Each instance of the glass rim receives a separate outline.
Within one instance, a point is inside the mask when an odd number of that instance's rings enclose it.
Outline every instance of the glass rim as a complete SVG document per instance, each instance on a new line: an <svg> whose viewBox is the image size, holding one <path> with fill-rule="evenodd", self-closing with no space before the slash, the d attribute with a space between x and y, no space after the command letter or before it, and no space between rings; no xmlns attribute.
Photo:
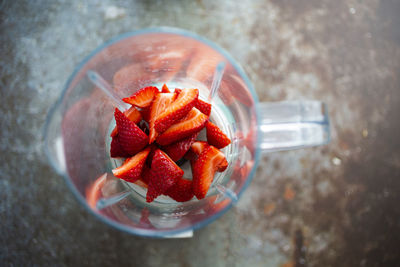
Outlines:
<svg viewBox="0 0 400 267"><path fill-rule="evenodd" d="M69 177L68 173L59 170L51 154L47 145L48 137L48 130L51 120L55 113L57 108L61 103L66 93L72 82L82 68L96 55L101 51L118 42L131 37L145 34L158 33L176 34L185 37L192 38L205 44L225 57L239 74L244 81L250 92L255 103L254 107L256 112L257 126L259 123L260 117L258 103L258 97L252 84L239 63L224 49L215 43L193 32L178 28L170 27L152 27L124 33L116 36L105 42L88 54L74 69L67 81L58 99L49 110L46 119L43 131L44 145L44 151L49 161L51 166L55 169L58 174L62 176L73 193L80 203L92 214L106 224L128 233L140 236L147 237L161 238L167 236L175 235L201 228L211 223L227 212L232 206L232 200L227 206L211 216L190 226L174 230L150 230L130 227L114 221L93 210L88 204L86 200L76 188ZM238 200L249 185L254 177L259 162L260 154L260 132L257 128L257 135L253 167L239 193L237 194Z"/></svg>

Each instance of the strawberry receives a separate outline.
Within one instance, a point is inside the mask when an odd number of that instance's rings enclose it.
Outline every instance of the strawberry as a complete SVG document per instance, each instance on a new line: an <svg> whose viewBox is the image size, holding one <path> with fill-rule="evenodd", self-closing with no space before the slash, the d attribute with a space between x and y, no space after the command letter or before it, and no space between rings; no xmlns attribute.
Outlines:
<svg viewBox="0 0 400 267"><path fill-rule="evenodd" d="M144 108L149 106L153 100L155 96L159 92L158 88L153 86L149 86L141 89L133 94L129 97L121 99L125 102L141 108Z"/></svg>
<svg viewBox="0 0 400 267"><path fill-rule="evenodd" d="M167 108L175 99L176 95L172 93L158 93L155 98L151 106L149 118L149 127L150 131L149 138L150 138L149 143L153 143L158 135L158 133L155 129L155 121L157 116L167 109Z"/></svg>
<svg viewBox="0 0 400 267"><path fill-rule="evenodd" d="M195 140L197 138L198 132L197 132L181 140L167 146L163 147L163 149L170 158L175 162L182 158L190 148L192 144Z"/></svg>
<svg viewBox="0 0 400 267"><path fill-rule="evenodd" d="M142 116L140 112L133 106L127 110L123 112L131 121L137 124L138 123L142 120ZM110 136L113 137L118 133L117 127L114 127L113 131L111 132Z"/></svg>
<svg viewBox="0 0 400 267"><path fill-rule="evenodd" d="M168 129L172 125L184 117L194 106L197 100L199 92L198 89L187 89L179 93L176 100L164 111L156 117L155 128L157 132L161 133Z"/></svg>
<svg viewBox="0 0 400 267"><path fill-rule="evenodd" d="M145 164L144 164L141 175L140 180L143 182L147 185L148 185L150 176L150 168ZM147 157L147 159L149 158L151 151Z"/></svg>
<svg viewBox="0 0 400 267"><path fill-rule="evenodd" d="M145 108L143 108L140 110L141 116L142 114L143 120L144 120L149 123L150 119L150 115L152 103L151 105Z"/></svg>
<svg viewBox="0 0 400 267"><path fill-rule="evenodd" d="M195 141L191 146L190 150L186 153L185 158L192 161L197 159L198 157L207 146L208 148L209 144L207 142L203 141Z"/></svg>
<svg viewBox="0 0 400 267"><path fill-rule="evenodd" d="M144 148L148 143L148 137L135 123L131 121L116 107L114 114L118 131L118 138L122 148L122 149L132 156Z"/></svg>
<svg viewBox="0 0 400 267"><path fill-rule="evenodd" d="M129 157L129 154L123 150L119 141L118 135L116 135L112 137L111 145L110 150L110 156L113 157Z"/></svg>
<svg viewBox="0 0 400 267"><path fill-rule="evenodd" d="M173 199L178 202L183 202L188 201L192 199L194 195L192 188L192 181L184 178L181 178L170 188L165 192L165 194Z"/></svg>
<svg viewBox="0 0 400 267"><path fill-rule="evenodd" d="M198 109L204 114L208 116L210 116L211 112L211 106L212 108L211 104L208 103L200 99L199 98L195 104L195 107Z"/></svg>
<svg viewBox="0 0 400 267"><path fill-rule="evenodd" d="M141 176L142 170L145 163L147 157L150 151L150 147L138 153L134 156L125 160L125 162L121 166L117 168L112 170L114 176L132 183L139 179Z"/></svg>
<svg viewBox="0 0 400 267"><path fill-rule="evenodd" d="M146 202L151 202L158 196L166 192L170 188L183 176L184 172L164 152L159 149L157 149L154 154L153 159L151 164L151 168L149 178L148 189L146 197Z"/></svg>
<svg viewBox="0 0 400 267"><path fill-rule="evenodd" d="M193 180L193 191L195 195L199 200L205 197L213 180L216 171L223 171L228 167L228 163L223 153L212 145L206 147L192 166Z"/></svg>
<svg viewBox="0 0 400 267"><path fill-rule="evenodd" d="M231 143L231 141L222 131L218 126L208 121L206 124L207 140L209 144L214 146L220 149L224 147L225 147Z"/></svg>
<svg viewBox="0 0 400 267"><path fill-rule="evenodd" d="M193 108L186 116L186 117L179 122L173 125L160 135L158 137L156 141L159 145L165 146L182 139L187 137L195 133L200 131L205 125L207 121L208 117L197 109Z"/></svg>
<svg viewBox="0 0 400 267"><path fill-rule="evenodd" d="M177 88L176 87L174 92L178 95L182 92L182 89Z"/></svg>
<svg viewBox="0 0 400 267"><path fill-rule="evenodd" d="M171 93L169 89L165 83L162 87L162 88L161 92L164 93Z"/></svg>

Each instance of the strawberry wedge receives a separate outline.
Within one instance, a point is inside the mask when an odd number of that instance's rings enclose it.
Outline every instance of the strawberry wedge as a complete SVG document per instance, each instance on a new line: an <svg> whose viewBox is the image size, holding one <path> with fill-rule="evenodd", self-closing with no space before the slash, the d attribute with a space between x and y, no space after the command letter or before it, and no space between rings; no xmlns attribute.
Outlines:
<svg viewBox="0 0 400 267"><path fill-rule="evenodd" d="M193 182L193 191L195 195L198 199L203 199L206 195L213 180L215 172L218 171L222 172L228 167L228 163L223 153L215 147L211 145L204 149L204 150L197 159L192 166Z"/></svg>
<svg viewBox="0 0 400 267"><path fill-rule="evenodd" d="M207 142L203 141L195 141L191 146L189 151L185 154L185 158L192 161L195 161L205 148L209 146L209 145Z"/></svg>
<svg viewBox="0 0 400 267"><path fill-rule="evenodd" d="M156 117L167 109L175 99L176 98L176 94L172 93L158 93L155 97L150 109L149 120L149 143L153 143L158 135L158 133L155 128L155 123Z"/></svg>
<svg viewBox="0 0 400 267"><path fill-rule="evenodd" d="M207 140L209 144L214 146L220 149L224 147L225 147L231 143L231 140L227 137L225 133L223 133L221 129L216 125L208 121L206 124L206 126Z"/></svg>
<svg viewBox="0 0 400 267"><path fill-rule="evenodd" d="M133 106L127 110L123 112L130 120L136 124L140 122L142 120L142 116L140 112ZM110 135L112 137L116 136L118 132L117 127L114 127L114 128Z"/></svg>
<svg viewBox="0 0 400 267"><path fill-rule="evenodd" d="M127 117L116 107L114 114L118 130L118 134L119 142L123 150L129 154L129 155L133 155L142 150L148 143L148 136L133 122Z"/></svg>
<svg viewBox="0 0 400 267"><path fill-rule="evenodd" d="M192 109L186 116L186 117L179 122L173 125L160 135L158 137L156 140L157 143L163 146L165 146L187 137L195 133L200 131L205 125L207 121L208 117L197 109L193 107Z"/></svg>
<svg viewBox="0 0 400 267"><path fill-rule="evenodd" d="M150 87L146 87L141 89L133 94L129 97L121 99L126 103L131 104L137 107L144 108L149 106L153 100L155 96L159 91L157 87L151 86Z"/></svg>
<svg viewBox="0 0 400 267"><path fill-rule="evenodd" d="M208 116L210 116L211 112L211 108L212 108L211 104L208 103L200 99L198 99L195 105L196 108L198 109L204 114Z"/></svg>
<svg viewBox="0 0 400 267"><path fill-rule="evenodd" d="M146 202L151 202L158 196L164 193L176 183L184 174L183 170L178 167L173 160L169 158L164 152L159 149L157 149L154 154L151 165L150 173L149 178L148 189L146 197Z"/></svg>
<svg viewBox="0 0 400 267"><path fill-rule="evenodd" d="M169 89L165 83L162 87L162 88L161 92L164 93L171 93Z"/></svg>
<svg viewBox="0 0 400 267"><path fill-rule="evenodd" d="M155 123L155 128L157 132L161 133L168 129L172 125L181 119L188 114L188 113L194 106L197 101L199 93L198 89L185 89L180 92L177 98L167 109L157 116Z"/></svg>
<svg viewBox="0 0 400 267"><path fill-rule="evenodd" d="M192 181L184 178L181 178L170 188L167 190L165 194L173 199L178 202L183 202L188 201L192 199L194 195L192 188Z"/></svg>
<svg viewBox="0 0 400 267"><path fill-rule="evenodd" d="M163 146L163 150L167 153L170 158L176 162L177 161L183 157L188 151L191 147L198 135L198 132L197 132L188 137L185 138L179 141L164 147Z"/></svg>
<svg viewBox="0 0 400 267"><path fill-rule="evenodd" d="M116 135L112 137L111 145L110 150L110 156L115 158L116 157L129 157L129 154L123 150L119 140L118 135Z"/></svg>
<svg viewBox="0 0 400 267"><path fill-rule="evenodd" d="M132 183L138 180L141 176L142 171L147 157L150 151L150 147L138 153L134 156L130 158L126 159L122 166L112 170L114 176Z"/></svg>

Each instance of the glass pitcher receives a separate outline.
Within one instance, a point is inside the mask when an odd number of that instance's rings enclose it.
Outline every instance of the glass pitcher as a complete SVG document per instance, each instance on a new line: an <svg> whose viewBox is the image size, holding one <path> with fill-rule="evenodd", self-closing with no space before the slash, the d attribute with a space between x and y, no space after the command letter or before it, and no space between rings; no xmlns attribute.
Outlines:
<svg viewBox="0 0 400 267"><path fill-rule="evenodd" d="M45 150L51 164L63 177L82 205L103 221L119 229L142 236L167 237L199 228L215 220L231 207L240 197L253 178L261 153L327 144L331 140L326 105L317 101L299 101L260 103L248 78L238 63L225 51L215 44L193 33L173 28L152 28L121 35L100 46L79 64L70 77L59 99L49 113L45 127ZM199 88L200 98L213 102L210 119L222 129L233 142L223 150L230 166L222 173L217 173L207 195L204 199L178 203L166 197L160 197L150 204L145 201L146 187L140 184L132 184L113 177L111 170L122 162L110 157L110 133L114 127L113 112L115 107L126 108L120 100L141 88L151 85L160 87L165 83L171 88Z"/></svg>

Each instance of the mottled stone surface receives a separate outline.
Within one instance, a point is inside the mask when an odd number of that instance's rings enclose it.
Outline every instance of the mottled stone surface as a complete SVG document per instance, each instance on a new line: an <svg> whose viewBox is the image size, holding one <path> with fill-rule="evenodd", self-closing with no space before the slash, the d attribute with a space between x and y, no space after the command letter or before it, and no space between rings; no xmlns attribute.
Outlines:
<svg viewBox="0 0 400 267"><path fill-rule="evenodd" d="M400 122L400 3L394 0L338 1L327 0L191 1L4 1L0 2L0 97L0 266L85 265L182 266L396 266L400 260ZM81 207L64 182L47 164L42 147L42 128L47 112L60 93L67 78L77 63L93 49L115 35L140 28L161 25L174 26L195 31L218 43L229 51L244 67L253 82L262 101L273 101L289 99L321 99L329 105L332 127L332 143L324 147L270 154L263 157L255 178L237 206L216 222L196 232L192 239L172 240L143 239L120 232L100 222Z"/></svg>

